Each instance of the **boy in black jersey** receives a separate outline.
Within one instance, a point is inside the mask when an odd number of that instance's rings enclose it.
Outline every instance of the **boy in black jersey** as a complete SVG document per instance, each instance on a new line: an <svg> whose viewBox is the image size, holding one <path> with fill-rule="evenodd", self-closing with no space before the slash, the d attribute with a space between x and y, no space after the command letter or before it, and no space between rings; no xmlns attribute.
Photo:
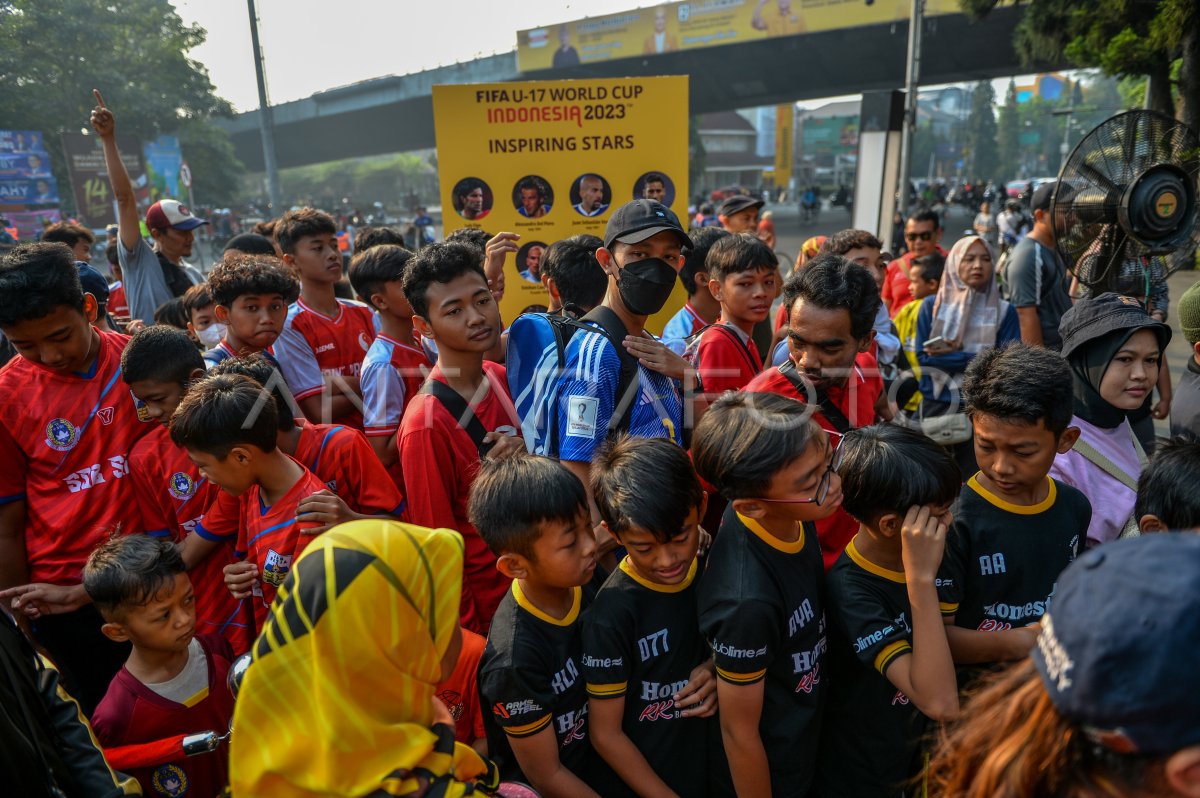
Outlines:
<svg viewBox="0 0 1200 798"><path fill-rule="evenodd" d="M522 456L500 461L486 461L473 484L468 508L470 520L497 558L497 570L514 581L494 615L477 675L490 755L504 779L528 782L547 798L597 798L592 786L597 764L588 734L586 689L580 673L581 611L589 600L582 587L590 581L597 563L589 507L584 487L570 471L551 459Z"/></svg>
<svg viewBox="0 0 1200 798"><path fill-rule="evenodd" d="M729 501L699 592L700 626L715 655L721 736L738 796L807 796L813 779L826 682L821 661L826 650L825 619L821 590L823 563L813 521L830 516L842 501L834 446L804 404L777 394L729 393L711 405L694 433L693 456L697 472Z"/></svg>
<svg viewBox="0 0 1200 798"><path fill-rule="evenodd" d="M942 447L919 433L893 425L882 424L849 431L842 442L840 470L845 510L860 523L860 529L827 574L830 621L830 671L835 674L822 736L816 792L823 798L897 798L906 794L926 794L909 782L922 769L917 755L929 720L951 720L960 710L955 672L940 614L935 582L960 478L955 461Z"/></svg>
<svg viewBox="0 0 1200 798"><path fill-rule="evenodd" d="M980 353L969 365L962 389L974 429L974 446L980 471L969 479L958 500L939 575L938 589L951 652L957 665L977 665L1025 658L1036 641L1041 617L1049 607L1059 575L1081 550L1091 518L1091 504L1082 492L1047 475L1057 454L1069 451L1079 435L1079 428L1068 427L1073 411L1071 375L1066 360L1051 350L1017 344ZM975 668L962 673L969 679Z"/></svg>
<svg viewBox="0 0 1200 798"><path fill-rule="evenodd" d="M711 774L724 759L723 752L708 750L712 716L716 709L716 688L711 656L697 624L697 551L706 498L685 451L666 439L642 439L625 436L603 451L593 463L593 494L604 526L628 552L596 596L583 627L583 672L589 696L589 723L594 748L625 783L603 791L606 797L659 795L708 796Z"/></svg>

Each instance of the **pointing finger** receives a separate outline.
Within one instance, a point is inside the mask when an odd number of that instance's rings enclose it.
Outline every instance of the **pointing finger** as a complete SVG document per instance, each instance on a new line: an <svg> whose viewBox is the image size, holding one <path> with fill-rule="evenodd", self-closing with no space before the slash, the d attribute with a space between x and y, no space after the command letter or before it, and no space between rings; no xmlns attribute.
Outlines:
<svg viewBox="0 0 1200 798"><path fill-rule="evenodd" d="M106 108L106 106L102 96L98 89L93 89L93 95L96 100L98 105L102 108Z"/></svg>

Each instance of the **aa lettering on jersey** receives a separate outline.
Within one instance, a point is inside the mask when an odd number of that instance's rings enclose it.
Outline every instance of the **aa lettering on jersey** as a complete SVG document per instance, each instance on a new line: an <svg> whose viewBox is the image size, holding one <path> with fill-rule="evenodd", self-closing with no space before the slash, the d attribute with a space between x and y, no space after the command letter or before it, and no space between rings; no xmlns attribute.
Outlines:
<svg viewBox="0 0 1200 798"><path fill-rule="evenodd" d="M579 671L572 657L566 661L565 667L555 674L551 681L551 685L556 695L561 694L573 686L579 675Z"/></svg>
<svg viewBox="0 0 1200 798"><path fill-rule="evenodd" d="M997 575L1006 573L1006 567L1003 553L995 553L990 555L986 554L979 557L980 575Z"/></svg>
<svg viewBox="0 0 1200 798"><path fill-rule="evenodd" d="M757 649L742 649L732 645L713 640L711 646L714 652L728 657L737 659L742 658L751 658L763 656L767 655L767 646Z"/></svg>
<svg viewBox="0 0 1200 798"><path fill-rule="evenodd" d="M650 659L657 656L661 653L669 652L668 635L668 629L664 628L642 638L638 640L639 651L641 662L645 662Z"/></svg>
<svg viewBox="0 0 1200 798"><path fill-rule="evenodd" d="M905 632L911 634L911 627L907 620L905 612L901 612L890 624L876 631L858 638L854 644L855 653L861 653L868 648L880 642L900 628L903 628Z"/></svg>

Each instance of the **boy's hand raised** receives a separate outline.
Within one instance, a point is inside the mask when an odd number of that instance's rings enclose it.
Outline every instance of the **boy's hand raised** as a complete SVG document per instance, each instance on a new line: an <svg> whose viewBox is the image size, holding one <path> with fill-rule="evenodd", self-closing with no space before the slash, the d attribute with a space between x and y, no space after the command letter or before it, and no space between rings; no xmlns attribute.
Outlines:
<svg viewBox="0 0 1200 798"><path fill-rule="evenodd" d="M115 119L112 113L105 105L103 98L98 90L93 89L93 94L97 103L90 116L90 123L96 135L102 139L112 138L115 134Z"/></svg>
<svg viewBox="0 0 1200 798"><path fill-rule="evenodd" d="M257 579L258 568L253 562L239 562L226 565L223 570L225 584L235 599L246 599L251 595L253 584Z"/></svg>
<svg viewBox="0 0 1200 798"><path fill-rule="evenodd" d="M622 342L629 353L638 358L640 364L651 370L673 379L683 380L688 370L693 367L690 363L644 330L641 336L628 335Z"/></svg>
<svg viewBox="0 0 1200 798"><path fill-rule="evenodd" d="M901 527L902 559L906 575L913 580L934 581L943 555L947 528L940 516L934 515L930 506L916 506L909 508Z"/></svg>
<svg viewBox="0 0 1200 798"><path fill-rule="evenodd" d="M512 232L500 232L491 238L486 244L485 251L484 272L490 284L502 275L505 260L508 253L515 253L520 249L516 242L520 239L520 235Z"/></svg>
<svg viewBox="0 0 1200 798"><path fill-rule="evenodd" d="M511 458L527 451L523 438L492 430L485 435L484 442L494 444L491 449L487 452L486 457L491 460L501 460Z"/></svg>

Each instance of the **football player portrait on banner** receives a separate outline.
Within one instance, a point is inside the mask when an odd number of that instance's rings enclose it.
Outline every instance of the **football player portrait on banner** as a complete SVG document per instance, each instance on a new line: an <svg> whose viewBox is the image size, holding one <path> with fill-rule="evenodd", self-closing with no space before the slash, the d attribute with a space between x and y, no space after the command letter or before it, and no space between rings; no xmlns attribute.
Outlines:
<svg viewBox="0 0 1200 798"><path fill-rule="evenodd" d="M651 195L668 205L681 218L687 217L688 131L688 80L686 76L653 77L434 86L433 97L442 206L457 212L444 213L445 234L464 227L517 234L519 250L507 256L501 314L506 325L525 309L549 304L539 273L542 255L550 243L578 234L602 235L611 213L631 199ZM669 302L646 326L656 332L687 300L681 284Z"/></svg>

